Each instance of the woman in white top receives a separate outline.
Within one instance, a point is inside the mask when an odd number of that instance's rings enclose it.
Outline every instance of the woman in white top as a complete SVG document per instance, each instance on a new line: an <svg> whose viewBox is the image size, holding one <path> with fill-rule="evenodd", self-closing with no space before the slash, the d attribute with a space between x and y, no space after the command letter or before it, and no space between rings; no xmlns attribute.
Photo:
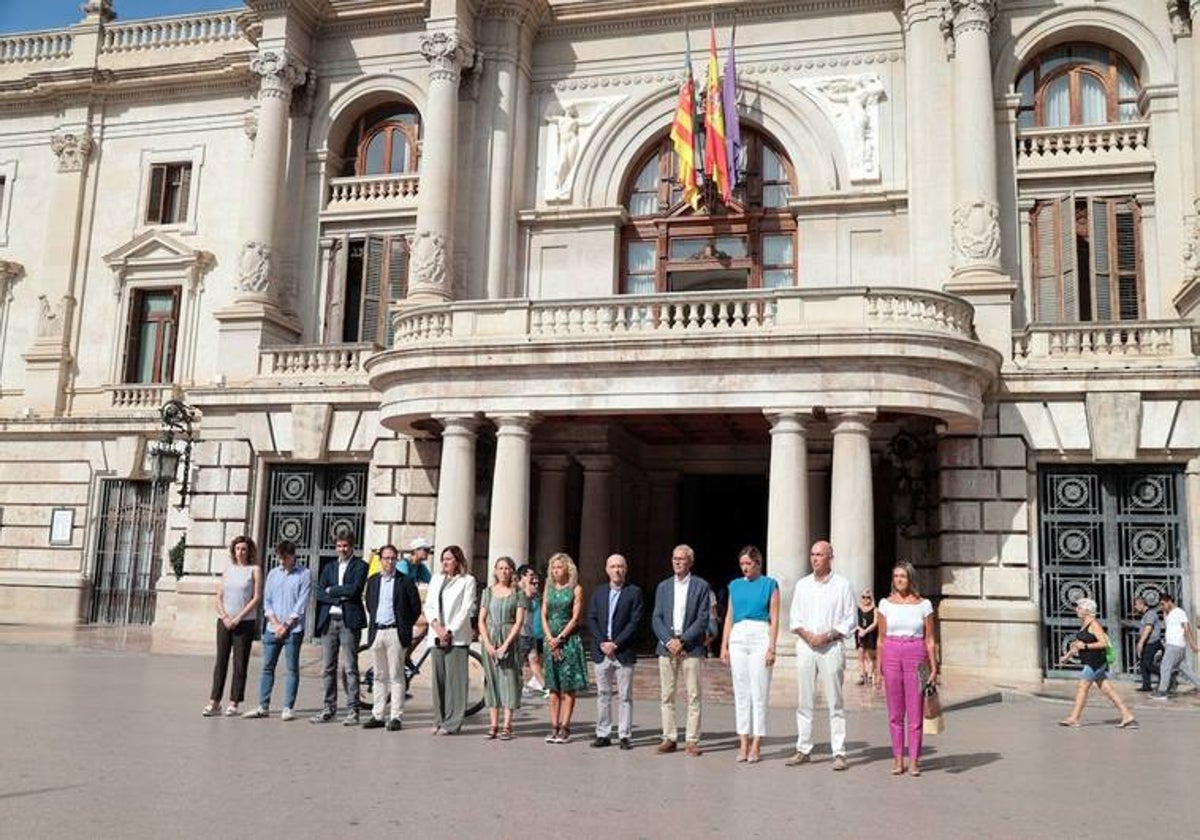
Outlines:
<svg viewBox="0 0 1200 840"><path fill-rule="evenodd" d="M936 657L934 615L930 601L921 597L915 588L915 571L911 563L899 562L893 568L891 594L878 604L879 657L885 692L893 754L892 775L904 774L905 768L903 757L906 730L908 736L909 774L919 777L923 730L923 690L927 684L936 684L938 666ZM925 663L929 670L928 679L922 680L920 670Z"/></svg>
<svg viewBox="0 0 1200 840"><path fill-rule="evenodd" d="M432 733L436 735L451 735L459 733L465 716L468 688L468 647L472 640L471 614L476 600L476 581L469 573L467 561L460 546L452 545L444 549L441 555L441 573L432 575L423 608L430 630L434 637L432 654L433 670L432 688L433 722Z"/></svg>
<svg viewBox="0 0 1200 840"><path fill-rule="evenodd" d="M253 639L257 610L262 594L262 575L256 560L256 547L252 539L243 535L235 538L230 545L230 563L226 566L216 592L217 624L217 652L209 701L202 710L204 717L213 716L218 713L225 686L231 651L233 655L233 675L230 693L230 701L224 712L227 717L238 714L238 706L244 699L247 670Z"/></svg>

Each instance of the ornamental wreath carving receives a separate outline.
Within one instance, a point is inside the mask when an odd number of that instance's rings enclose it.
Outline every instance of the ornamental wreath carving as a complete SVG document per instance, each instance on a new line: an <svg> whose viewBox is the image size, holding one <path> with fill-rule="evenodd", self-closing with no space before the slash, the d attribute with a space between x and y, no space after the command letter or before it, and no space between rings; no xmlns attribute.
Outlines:
<svg viewBox="0 0 1200 840"><path fill-rule="evenodd" d="M94 149L95 145L90 129L85 128L81 132L77 133L62 131L55 133L50 140L51 149L59 160L58 172L75 172L82 171Z"/></svg>
<svg viewBox="0 0 1200 840"><path fill-rule="evenodd" d="M976 262L981 261L994 262L999 260L1000 250L999 208L995 202L979 201L958 204L953 211L952 224L952 240L955 253L961 260Z"/></svg>
<svg viewBox="0 0 1200 840"><path fill-rule="evenodd" d="M412 269L414 285L444 288L447 283L447 269L448 261L446 235L424 230L416 235L413 248Z"/></svg>
<svg viewBox="0 0 1200 840"><path fill-rule="evenodd" d="M270 289L270 274L271 252L269 246L262 242L256 241L248 241L243 246L240 257L237 284L242 291L254 294L267 294Z"/></svg>

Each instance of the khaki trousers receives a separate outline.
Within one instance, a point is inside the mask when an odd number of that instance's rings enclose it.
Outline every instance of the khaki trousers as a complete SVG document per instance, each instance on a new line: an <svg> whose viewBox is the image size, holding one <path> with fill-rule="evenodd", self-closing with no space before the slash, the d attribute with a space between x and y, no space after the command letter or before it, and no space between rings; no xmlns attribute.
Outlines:
<svg viewBox="0 0 1200 840"><path fill-rule="evenodd" d="M375 719L382 720L390 697L392 719L400 719L404 711L405 679L404 674L404 663L407 651L400 641L398 631L394 628L377 631L371 650L374 668L374 685L372 715Z"/></svg>
<svg viewBox="0 0 1200 840"><path fill-rule="evenodd" d="M683 656L685 657L659 657L659 664L661 691L662 738L676 742L678 737L675 706L676 692L681 673L686 686L687 696L686 739L688 743L698 743L701 730L701 703L702 697L701 674L702 661L700 657Z"/></svg>

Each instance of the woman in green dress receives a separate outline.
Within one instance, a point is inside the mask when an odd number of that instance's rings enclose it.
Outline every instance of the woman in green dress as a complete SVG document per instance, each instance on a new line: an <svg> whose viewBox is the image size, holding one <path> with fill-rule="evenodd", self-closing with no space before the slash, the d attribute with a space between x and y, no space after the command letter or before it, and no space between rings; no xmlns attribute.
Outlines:
<svg viewBox="0 0 1200 840"><path fill-rule="evenodd" d="M507 556L496 559L493 584L484 591L478 619L478 632L484 652L485 698L491 723L486 738L493 739L511 740L513 710L520 707L521 691L521 665L517 656L518 638L528 606L527 596L514 585L515 563ZM500 709L503 709L503 727L498 726Z"/></svg>
<svg viewBox="0 0 1200 840"><path fill-rule="evenodd" d="M545 743L563 744L569 741L571 720L575 706L576 692L587 687L586 655L578 632L580 626L583 603L582 587L578 583L577 567L571 557L564 553L557 553L549 559L548 578L542 605L542 616L546 653L544 663L546 689L550 692L549 699L552 729Z"/></svg>

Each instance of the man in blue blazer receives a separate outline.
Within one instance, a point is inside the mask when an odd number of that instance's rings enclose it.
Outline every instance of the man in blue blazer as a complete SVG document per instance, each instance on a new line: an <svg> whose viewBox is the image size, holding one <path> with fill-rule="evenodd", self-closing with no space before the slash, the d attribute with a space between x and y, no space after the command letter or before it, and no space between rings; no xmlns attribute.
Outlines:
<svg viewBox="0 0 1200 840"><path fill-rule="evenodd" d="M350 726L359 724L359 694L358 649L361 631L368 625L363 603L363 594L368 572L368 564L354 556L353 535L345 530L334 539L339 562L327 564L321 571L318 584L314 591L317 608L316 634L322 638L322 653L324 700L322 711L311 719L314 723L330 722L335 717L337 705L337 682L340 674L345 692L347 712L342 724Z"/></svg>
<svg viewBox="0 0 1200 840"><path fill-rule="evenodd" d="M610 747L612 728L611 701L613 677L615 673L619 695L619 745L622 750L631 750L632 696L633 671L636 660L635 646L643 613L643 595L637 586L626 582L628 570L626 558L619 554L613 554L606 560L606 572L610 582L594 590L589 601L587 622L591 637L591 655L595 669L598 709L595 738L591 747Z"/></svg>
<svg viewBox="0 0 1200 840"><path fill-rule="evenodd" d="M705 640L711 617L711 589L706 581L690 573L694 562L694 551L688 545L678 545L672 552L673 576L658 584L652 618L652 628L657 640L661 688L662 740L658 748L658 753L670 753L677 749L677 731L675 709L676 688L682 673L687 689L686 753L696 758L702 754L699 744L701 725L701 662L706 653Z"/></svg>

